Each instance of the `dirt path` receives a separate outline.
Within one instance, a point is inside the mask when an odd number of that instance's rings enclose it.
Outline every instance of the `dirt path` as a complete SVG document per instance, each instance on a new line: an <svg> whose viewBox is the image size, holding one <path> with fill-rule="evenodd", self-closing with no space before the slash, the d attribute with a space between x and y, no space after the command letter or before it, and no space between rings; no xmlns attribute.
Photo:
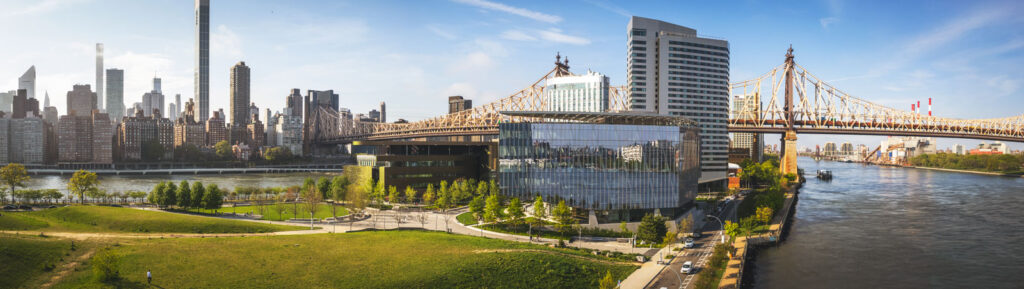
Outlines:
<svg viewBox="0 0 1024 289"><path fill-rule="evenodd" d="M48 282L44 284L39 288L43 289L50 288L72 272L78 267L78 265L87 260L95 253L95 248L81 255L77 258L71 262L62 265L61 270L52 276Z"/></svg>
<svg viewBox="0 0 1024 289"><path fill-rule="evenodd" d="M542 253L574 258L582 260L598 262L598 263L614 265L639 265L635 262L606 260L595 258L591 258L577 255L554 251L535 249L479 249L472 252L477 254L488 253L510 253L519 252Z"/></svg>

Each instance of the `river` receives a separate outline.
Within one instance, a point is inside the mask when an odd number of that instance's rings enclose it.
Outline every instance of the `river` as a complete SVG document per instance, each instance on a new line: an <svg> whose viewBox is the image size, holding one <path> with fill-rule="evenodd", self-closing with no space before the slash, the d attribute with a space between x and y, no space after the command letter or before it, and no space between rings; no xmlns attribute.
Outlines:
<svg viewBox="0 0 1024 289"><path fill-rule="evenodd" d="M255 173L251 174L226 174L222 175L214 174L189 175L185 174L173 175L98 175L100 183L99 188L111 192L120 192L136 190L149 192L156 184L162 181L173 181L177 183L187 179L189 182L202 181L205 185L216 184L222 189L232 190L236 187L242 186L255 187L271 187L301 185L306 177L311 177L315 180L320 177L326 177L330 178L341 173ZM31 176L31 180L27 183L29 189L58 189L66 192L66 183L71 176L45 175Z"/></svg>
<svg viewBox="0 0 1024 289"><path fill-rule="evenodd" d="M757 253L745 282L753 282L744 287L761 288L1024 288L1024 179L918 169L871 166L853 163L818 162L802 157L798 162L809 178L801 190L788 237L777 247L763 248ZM812 174L819 169L831 169L835 178L830 182L818 181Z"/></svg>

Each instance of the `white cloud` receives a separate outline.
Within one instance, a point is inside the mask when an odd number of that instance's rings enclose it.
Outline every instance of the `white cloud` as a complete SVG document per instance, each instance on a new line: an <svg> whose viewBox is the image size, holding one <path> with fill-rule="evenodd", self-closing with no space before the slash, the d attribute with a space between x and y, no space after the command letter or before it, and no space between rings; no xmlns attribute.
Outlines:
<svg viewBox="0 0 1024 289"><path fill-rule="evenodd" d="M591 40L581 37L568 35L563 33L558 29L553 28L551 29L538 31L540 38L547 41L577 45L586 45L590 44Z"/></svg>
<svg viewBox="0 0 1024 289"><path fill-rule="evenodd" d="M450 85L444 89L441 95L452 96L459 95L469 97L471 97L479 95L479 90L477 89L471 84L463 82L457 82Z"/></svg>
<svg viewBox="0 0 1024 289"><path fill-rule="evenodd" d="M505 4L483 0L452 0L455 2L470 5L489 10L492 10L504 12L532 19L538 21L550 23L558 23L563 20L561 17L554 15L547 14L522 8L510 6Z"/></svg>
<svg viewBox="0 0 1024 289"><path fill-rule="evenodd" d="M457 38L457 36L451 32L443 29L435 25L430 25L426 27L428 28L427 29L436 35L449 40L453 40Z"/></svg>
<svg viewBox="0 0 1024 289"><path fill-rule="evenodd" d="M820 24L824 29L828 29L830 25L831 25L840 21L841 20L837 17L827 17L819 19Z"/></svg>
<svg viewBox="0 0 1024 289"><path fill-rule="evenodd" d="M212 53L233 58L240 58L243 54L241 49L242 45L241 37L236 33L224 25L220 25L210 36L211 43L210 46L211 53Z"/></svg>
<svg viewBox="0 0 1024 289"><path fill-rule="evenodd" d="M612 4L602 0L583 0L587 3L603 9L616 14L627 17L631 17L633 14L627 10L621 7Z"/></svg>
<svg viewBox="0 0 1024 289"><path fill-rule="evenodd" d="M957 18L934 30L916 37L905 46L904 51L905 56L916 57L927 52L959 39L972 31L989 25L999 21L1008 16L1007 10L996 9L976 11L963 17Z"/></svg>
<svg viewBox="0 0 1024 289"><path fill-rule="evenodd" d="M507 30L501 34L501 38L509 40L520 41L537 41L539 38L529 35L523 31L515 30Z"/></svg>

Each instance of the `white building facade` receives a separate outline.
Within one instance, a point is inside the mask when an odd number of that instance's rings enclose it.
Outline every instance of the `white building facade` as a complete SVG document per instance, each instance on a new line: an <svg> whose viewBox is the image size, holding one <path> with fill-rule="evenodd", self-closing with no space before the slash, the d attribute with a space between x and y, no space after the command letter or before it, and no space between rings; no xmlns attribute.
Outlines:
<svg viewBox="0 0 1024 289"><path fill-rule="evenodd" d="M585 75L580 75L556 77L548 80L543 93L543 98L547 106L548 111L600 112L607 111L609 104L609 78L605 75L594 72L588 71Z"/></svg>

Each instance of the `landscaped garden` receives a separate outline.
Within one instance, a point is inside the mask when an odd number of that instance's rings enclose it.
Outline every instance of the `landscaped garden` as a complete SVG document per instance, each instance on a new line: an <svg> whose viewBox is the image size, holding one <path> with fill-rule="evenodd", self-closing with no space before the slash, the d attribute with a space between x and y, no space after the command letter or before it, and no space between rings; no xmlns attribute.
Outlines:
<svg viewBox="0 0 1024 289"><path fill-rule="evenodd" d="M136 209L115 207L81 205L27 212L4 212L0 218L0 230L33 230L59 232L120 232L143 233L249 233L301 230L305 227L275 225L246 221L233 220Z"/></svg>

